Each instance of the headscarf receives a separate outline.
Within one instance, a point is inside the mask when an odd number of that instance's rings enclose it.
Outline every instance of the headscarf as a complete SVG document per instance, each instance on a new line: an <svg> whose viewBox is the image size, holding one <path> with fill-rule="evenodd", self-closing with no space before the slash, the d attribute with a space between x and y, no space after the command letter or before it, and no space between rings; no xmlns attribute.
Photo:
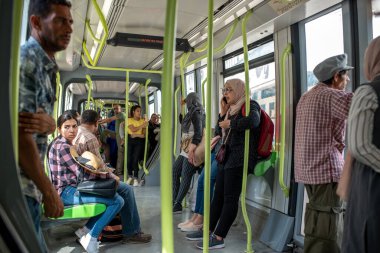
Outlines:
<svg viewBox="0 0 380 253"><path fill-rule="evenodd" d="M240 79L229 79L224 85L229 84L235 94L235 96L234 100L230 102L230 106L226 114L225 119L228 119L230 115L235 115L240 111L242 106L245 102L245 83ZM224 140L226 137L226 129L222 128L222 136Z"/></svg>
<svg viewBox="0 0 380 253"><path fill-rule="evenodd" d="M186 99L185 99L188 112L187 113L184 117L182 123L182 132L184 133L188 133L191 125L191 118L194 112L198 111L199 112L203 114L204 114L204 110L202 106L202 102L200 98L196 92L192 92L187 95Z"/></svg>
<svg viewBox="0 0 380 253"><path fill-rule="evenodd" d="M373 39L367 48L365 53L364 62L364 72L366 77L369 81L373 81L373 80L376 76L380 75L380 36L376 37L378 38Z"/></svg>
<svg viewBox="0 0 380 253"><path fill-rule="evenodd" d="M242 106L245 102L245 83L240 79L231 79L226 82L226 84L229 84L235 94L235 96L234 100L230 102L230 106L228 111L227 112L227 119L230 115L234 115L236 114L240 111Z"/></svg>

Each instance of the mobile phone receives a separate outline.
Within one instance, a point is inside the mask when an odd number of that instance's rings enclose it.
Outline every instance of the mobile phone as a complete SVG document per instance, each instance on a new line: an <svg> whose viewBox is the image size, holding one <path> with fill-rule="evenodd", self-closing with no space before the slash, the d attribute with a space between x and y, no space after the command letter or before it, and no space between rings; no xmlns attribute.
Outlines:
<svg viewBox="0 0 380 253"><path fill-rule="evenodd" d="M227 101L226 97L222 97L224 98L222 99L227 105Z"/></svg>

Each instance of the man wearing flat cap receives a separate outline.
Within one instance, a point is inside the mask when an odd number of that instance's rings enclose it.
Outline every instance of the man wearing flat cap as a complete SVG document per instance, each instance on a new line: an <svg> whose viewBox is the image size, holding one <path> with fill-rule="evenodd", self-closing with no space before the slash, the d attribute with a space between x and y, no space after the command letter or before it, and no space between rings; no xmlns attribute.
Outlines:
<svg viewBox="0 0 380 253"><path fill-rule="evenodd" d="M336 193L337 186L341 175L344 161L343 156L345 127L353 93L344 91L349 80L348 71L354 67L347 66L347 54L342 54L325 59L314 68L313 72L319 82L301 97L296 109L295 150L295 181L304 184L310 201L306 204L305 223L305 234L304 251L308 253L335 253L340 251L337 242L337 224L340 207L340 200Z"/></svg>

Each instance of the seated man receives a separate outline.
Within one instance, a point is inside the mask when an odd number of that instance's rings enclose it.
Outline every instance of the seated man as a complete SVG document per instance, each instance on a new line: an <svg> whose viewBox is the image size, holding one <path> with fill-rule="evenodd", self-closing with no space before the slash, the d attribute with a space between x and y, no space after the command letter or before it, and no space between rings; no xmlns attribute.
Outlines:
<svg viewBox="0 0 380 253"><path fill-rule="evenodd" d="M151 234L146 234L141 232L140 224L140 220L133 190L131 187L123 182L119 181L117 193L124 199L125 203L120 212L122 223L122 232L125 236L122 243L130 242L135 243L145 243L151 241ZM78 133L73 142L79 155L86 151L88 151L94 154L102 160L99 150L100 145L99 142L94 134L98 127L98 115L96 111L90 110L85 110L81 116L81 124L78 128ZM103 161L103 166L106 166Z"/></svg>

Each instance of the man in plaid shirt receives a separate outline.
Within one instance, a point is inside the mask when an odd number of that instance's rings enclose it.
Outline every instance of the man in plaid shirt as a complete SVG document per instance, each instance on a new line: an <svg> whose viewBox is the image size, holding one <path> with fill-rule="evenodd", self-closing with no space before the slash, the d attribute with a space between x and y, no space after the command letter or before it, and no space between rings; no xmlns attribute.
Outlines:
<svg viewBox="0 0 380 253"><path fill-rule="evenodd" d="M125 243L146 243L151 241L152 236L141 231L139 214L138 212L134 194L132 187L123 182L119 181L119 178L110 171L110 174L118 179L118 184L117 193L123 198L125 203L120 212L122 224L122 232L124 236L123 241ZM98 113L93 110L85 110L81 116L81 124L79 127L77 135L73 142L79 155L86 151L88 151L96 155L102 162L101 168L108 169L106 165L105 165L99 152L100 143L94 134L98 128Z"/></svg>
<svg viewBox="0 0 380 253"><path fill-rule="evenodd" d="M317 65L313 71L319 82L316 86L302 96L297 106L296 116L295 143L295 176L296 182L304 183L310 202L306 205L305 224L305 234L304 251L310 253L322 253L327 252L334 253L340 251L337 242L337 224L340 207L340 201L336 193L337 186L343 167L343 155L345 126L353 94L344 91L349 80L348 71L353 68L347 65L347 55L343 54L328 58Z"/></svg>

